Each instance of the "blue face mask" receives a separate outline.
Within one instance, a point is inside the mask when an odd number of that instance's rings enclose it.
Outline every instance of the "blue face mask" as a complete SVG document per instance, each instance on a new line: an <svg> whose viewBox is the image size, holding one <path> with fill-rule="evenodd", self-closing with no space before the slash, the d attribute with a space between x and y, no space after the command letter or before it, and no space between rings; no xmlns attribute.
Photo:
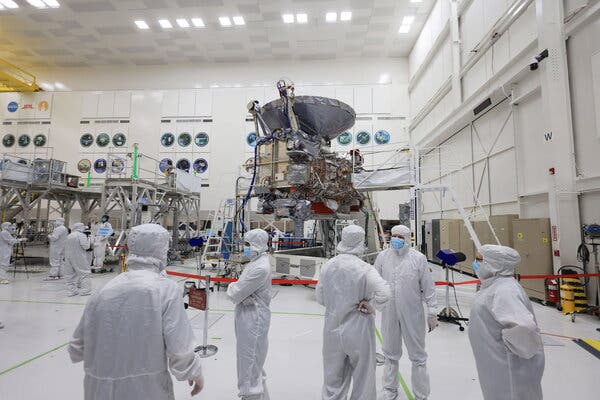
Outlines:
<svg viewBox="0 0 600 400"><path fill-rule="evenodd" d="M479 261L478 260L474 260L472 264L472 266L475 272L477 272L480 267L481 266Z"/></svg>
<svg viewBox="0 0 600 400"><path fill-rule="evenodd" d="M247 258L251 258L252 256L253 251L252 253L251 247L247 246L244 246L244 256Z"/></svg>
<svg viewBox="0 0 600 400"><path fill-rule="evenodd" d="M398 250L402 249L405 245L405 240L397 237L392 237L390 241L391 247L394 249Z"/></svg>

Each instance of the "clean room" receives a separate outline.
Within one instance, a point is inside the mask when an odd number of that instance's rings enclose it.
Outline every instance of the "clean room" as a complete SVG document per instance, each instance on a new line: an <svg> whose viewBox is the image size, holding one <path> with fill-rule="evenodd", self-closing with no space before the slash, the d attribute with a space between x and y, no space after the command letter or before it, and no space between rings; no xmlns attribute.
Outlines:
<svg viewBox="0 0 600 400"><path fill-rule="evenodd" d="M155 399L490 400L593 399L600 357L600 69L600 0L0 0L0 399L128 400Z"/></svg>

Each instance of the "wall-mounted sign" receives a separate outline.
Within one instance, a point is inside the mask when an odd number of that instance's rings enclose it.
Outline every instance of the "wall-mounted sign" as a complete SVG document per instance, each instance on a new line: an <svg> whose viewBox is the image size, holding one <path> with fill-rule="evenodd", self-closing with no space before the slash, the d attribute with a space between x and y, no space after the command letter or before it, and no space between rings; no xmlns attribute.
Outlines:
<svg viewBox="0 0 600 400"><path fill-rule="evenodd" d="M201 174L205 172L208 168L208 163L206 159L202 158L199 158L194 161L193 168L195 172Z"/></svg>
<svg viewBox="0 0 600 400"><path fill-rule="evenodd" d="M12 113L16 112L19 108L18 102L12 101L10 102L9 102L7 106L7 110Z"/></svg>
<svg viewBox="0 0 600 400"><path fill-rule="evenodd" d="M112 141L113 145L116 147L123 147L126 143L126 138L125 134L121 133L117 133L113 136Z"/></svg>
<svg viewBox="0 0 600 400"><path fill-rule="evenodd" d="M168 158L165 158L161 160L159 164L159 170L163 173L164 173L168 170L166 169L170 169L173 167L173 163L172 159Z"/></svg>
<svg viewBox="0 0 600 400"><path fill-rule="evenodd" d="M93 166L96 173L101 174L105 173L107 168L107 163L106 159L96 159Z"/></svg>
<svg viewBox="0 0 600 400"><path fill-rule="evenodd" d="M365 145L369 143L370 141L370 133L366 131L361 131L357 133L356 138L357 143L358 143L361 145Z"/></svg>
<svg viewBox="0 0 600 400"><path fill-rule="evenodd" d="M77 167L78 171L83 174L85 174L89 172L91 168L91 161L88 159L82 159L78 162Z"/></svg>
<svg viewBox="0 0 600 400"><path fill-rule="evenodd" d="M342 133L337 137L338 144L345 146L349 145L352 141L352 135L350 132L346 131Z"/></svg>
<svg viewBox="0 0 600 400"><path fill-rule="evenodd" d="M112 159L111 163L110 170L112 174L119 174L123 173L126 164L125 163L125 159L119 157L117 158Z"/></svg>
<svg viewBox="0 0 600 400"><path fill-rule="evenodd" d="M187 132L183 132L178 135L178 139L177 140L179 145L183 147L186 147L190 145L192 140L192 139L191 135Z"/></svg>
<svg viewBox="0 0 600 400"><path fill-rule="evenodd" d="M13 146L14 145L16 140L14 135L10 134L8 134L3 137L2 142L4 146L9 148Z"/></svg>
<svg viewBox="0 0 600 400"><path fill-rule="evenodd" d="M42 147L47 143L47 139L45 135L41 134L39 134L34 137L33 142L35 147Z"/></svg>
<svg viewBox="0 0 600 400"><path fill-rule="evenodd" d="M21 147L27 147L31 143L31 139L29 135L25 134L23 134L19 136L18 141L18 145Z"/></svg>
<svg viewBox="0 0 600 400"><path fill-rule="evenodd" d="M257 140L257 136L255 132L251 132L247 134L246 141L248 145L252 147L256 147Z"/></svg>
<svg viewBox="0 0 600 400"><path fill-rule="evenodd" d="M391 136L390 133L384 130L380 130L375 133L374 137L374 141L379 145L388 144L390 141Z"/></svg>
<svg viewBox="0 0 600 400"><path fill-rule="evenodd" d="M189 172L190 168L190 161L187 159L183 158L183 159L178 160L176 164L176 168L184 171Z"/></svg>
<svg viewBox="0 0 600 400"><path fill-rule="evenodd" d="M106 147L110 142L110 136L106 133L101 133L97 136L96 140L96 144L100 147Z"/></svg>
<svg viewBox="0 0 600 400"><path fill-rule="evenodd" d="M205 132L199 132L201 133L197 133L195 137L195 144L199 147L205 147L209 142L209 135Z"/></svg>
<svg viewBox="0 0 600 400"><path fill-rule="evenodd" d="M94 138L92 134L88 133L84 133L80 138L80 142L81 146L86 147L90 147L94 142Z"/></svg>
<svg viewBox="0 0 600 400"><path fill-rule="evenodd" d="M174 144L175 140L175 138L173 134L169 132L165 133L161 136L161 142L162 146L166 147L170 147Z"/></svg>

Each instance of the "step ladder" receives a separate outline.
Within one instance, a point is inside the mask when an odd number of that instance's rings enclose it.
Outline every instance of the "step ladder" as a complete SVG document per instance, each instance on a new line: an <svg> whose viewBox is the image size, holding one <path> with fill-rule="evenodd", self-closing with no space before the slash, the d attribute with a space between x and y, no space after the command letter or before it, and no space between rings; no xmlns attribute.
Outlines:
<svg viewBox="0 0 600 400"><path fill-rule="evenodd" d="M209 218L212 217L211 227L207 234L202 254L200 260L200 269L204 269L208 266L217 267L220 262L226 259L232 248L231 237L231 229L233 226L233 216L235 209L235 199L226 199L225 201L221 201L217 210L214 210L209 213Z"/></svg>

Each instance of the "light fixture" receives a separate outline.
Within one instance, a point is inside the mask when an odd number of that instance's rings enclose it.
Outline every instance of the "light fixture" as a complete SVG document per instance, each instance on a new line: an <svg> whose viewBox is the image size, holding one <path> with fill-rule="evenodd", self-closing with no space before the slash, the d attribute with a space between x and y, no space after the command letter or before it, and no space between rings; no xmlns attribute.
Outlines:
<svg viewBox="0 0 600 400"><path fill-rule="evenodd" d="M189 28L190 26L189 22L184 18L179 18L181 19L176 19L176 23L177 23L179 27L184 28Z"/></svg>
<svg viewBox="0 0 600 400"><path fill-rule="evenodd" d="M196 17L191 19L192 23L195 27L205 27L205 25L202 19L203 18L201 18Z"/></svg>
<svg viewBox="0 0 600 400"><path fill-rule="evenodd" d="M344 11L340 13L340 20L343 21L350 21L352 18L352 12L350 11Z"/></svg>
<svg viewBox="0 0 600 400"><path fill-rule="evenodd" d="M63 83L59 82L55 82L54 87L55 85L55 88L60 90L65 89L65 85Z"/></svg>
<svg viewBox="0 0 600 400"><path fill-rule="evenodd" d="M1 3L0 6L0 10L4 10L4 7Z"/></svg>
<svg viewBox="0 0 600 400"><path fill-rule="evenodd" d="M230 18L225 16L226 17L219 17L219 21L220 25L224 27L228 27L232 25Z"/></svg>
<svg viewBox="0 0 600 400"><path fill-rule="evenodd" d="M413 15L408 15L404 17L402 21L402 25L410 25L414 22L415 18L415 16Z"/></svg>
<svg viewBox="0 0 600 400"><path fill-rule="evenodd" d="M402 34L404 34L409 32L411 27L410 25L401 25L401 26L398 32Z"/></svg>
<svg viewBox="0 0 600 400"><path fill-rule="evenodd" d="M386 73L385 73L381 75L379 79L379 84L386 84L391 82L390 77L390 75Z"/></svg>
<svg viewBox="0 0 600 400"><path fill-rule="evenodd" d="M16 3L12 0L0 0L0 4L9 9L14 9L19 8L18 4Z"/></svg>
<svg viewBox="0 0 600 400"><path fill-rule="evenodd" d="M160 26L164 29L170 29L173 27L171 23L168 19L161 19L158 21Z"/></svg>
<svg viewBox="0 0 600 400"><path fill-rule="evenodd" d="M332 23L337 21L337 13L335 12L327 12L326 15L326 22L328 22Z"/></svg>
<svg viewBox="0 0 600 400"><path fill-rule="evenodd" d="M283 14L282 17L283 21L285 24L289 24L294 23L294 15L292 14Z"/></svg>
<svg viewBox="0 0 600 400"><path fill-rule="evenodd" d="M300 24L305 24L308 22L308 18L306 13L300 13L296 14L296 22Z"/></svg>
<svg viewBox="0 0 600 400"><path fill-rule="evenodd" d="M48 6L41 0L27 0L28 3L33 6L37 8L45 8Z"/></svg>
<svg viewBox="0 0 600 400"><path fill-rule="evenodd" d="M51 8L59 8L60 6L59 2L55 0L43 0L45 4Z"/></svg>
<svg viewBox="0 0 600 400"><path fill-rule="evenodd" d="M134 22L138 28L142 30L146 30L150 29L148 24L143 20L136 20Z"/></svg>
<svg viewBox="0 0 600 400"><path fill-rule="evenodd" d="M50 91L54 90L54 86L49 83L45 82L41 82L43 83L40 83L40 87L46 91Z"/></svg>
<svg viewBox="0 0 600 400"><path fill-rule="evenodd" d="M414 3L420 3L423 1L421 0L412 0L409 2Z"/></svg>
<svg viewBox="0 0 600 400"><path fill-rule="evenodd" d="M244 25L245 25L245 21L243 16L234 16L233 19L234 24L239 26Z"/></svg>

